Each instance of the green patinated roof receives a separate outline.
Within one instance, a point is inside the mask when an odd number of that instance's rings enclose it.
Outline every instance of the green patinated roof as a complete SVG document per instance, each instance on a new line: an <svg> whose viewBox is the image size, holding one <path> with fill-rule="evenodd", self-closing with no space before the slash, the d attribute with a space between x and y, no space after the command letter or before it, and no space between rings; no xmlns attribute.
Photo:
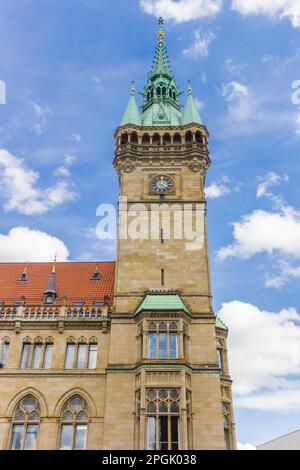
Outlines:
<svg viewBox="0 0 300 470"><path fill-rule="evenodd" d="M227 331L228 329L228 328L217 315L216 318L216 327Z"/></svg>
<svg viewBox="0 0 300 470"><path fill-rule="evenodd" d="M133 124L143 126L173 126L175 127L193 123L203 125L202 120L198 111L189 86L189 93L183 114L181 111L180 100L181 93L176 81L175 76L170 66L164 38L165 34L163 30L163 21L160 17L159 24L158 41L151 70L147 77L147 81L142 93L143 97L143 105L140 113L135 98L135 91L134 86L131 90L131 96L122 120L120 125Z"/></svg>
<svg viewBox="0 0 300 470"><path fill-rule="evenodd" d="M200 115L194 100L191 93L192 89L189 87L187 102L186 103L182 118L182 124L184 125L194 123L198 124L203 125L203 123Z"/></svg>
<svg viewBox="0 0 300 470"><path fill-rule="evenodd" d="M121 124L122 125L128 124L141 125L141 118L136 101L135 96L135 89L133 86L131 89L131 95L126 109L122 119Z"/></svg>
<svg viewBox="0 0 300 470"><path fill-rule="evenodd" d="M184 303L179 295L167 295L169 294L161 295L153 295L149 294L151 295L147 295L139 306L135 313L136 314L144 310L182 310L186 312L186 313L190 313L187 307Z"/></svg>

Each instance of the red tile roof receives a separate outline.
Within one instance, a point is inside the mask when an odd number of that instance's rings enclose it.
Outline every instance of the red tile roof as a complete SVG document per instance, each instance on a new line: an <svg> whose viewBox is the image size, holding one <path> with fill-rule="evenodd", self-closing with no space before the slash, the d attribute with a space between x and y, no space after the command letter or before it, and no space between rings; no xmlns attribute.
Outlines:
<svg viewBox="0 0 300 470"><path fill-rule="evenodd" d="M105 296L113 297L114 289L115 262L56 262L56 288L57 298L55 304L61 304L63 296L67 298L66 303L70 305L77 300L84 300L86 305L92 305L94 301L103 301ZM28 281L20 281L18 280L25 268L25 263L0 263L0 301L4 301L5 304L12 304L16 301L20 301L22 296L25 296L25 305L39 305L43 304L44 298L44 293L47 288L50 275L54 263L28 263ZM91 280L98 263L101 280Z"/></svg>

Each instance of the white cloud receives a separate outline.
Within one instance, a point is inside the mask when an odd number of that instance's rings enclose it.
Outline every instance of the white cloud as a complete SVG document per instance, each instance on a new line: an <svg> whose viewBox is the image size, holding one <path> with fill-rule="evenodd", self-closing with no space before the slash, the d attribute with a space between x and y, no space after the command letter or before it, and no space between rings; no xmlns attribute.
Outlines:
<svg viewBox="0 0 300 470"><path fill-rule="evenodd" d="M34 230L27 227L16 227L11 229L7 235L0 234L0 261L4 262L8 262L44 261L44 262L53 260L56 252L58 261L67 261L69 256L69 251L63 241L44 232L38 230Z"/></svg>
<svg viewBox="0 0 300 470"><path fill-rule="evenodd" d="M242 71L245 67L245 65L239 64L234 63L234 62L231 58L227 58L225 62L225 67L228 72L233 75L235 75L239 77L242 77Z"/></svg>
<svg viewBox="0 0 300 470"><path fill-rule="evenodd" d="M201 18L212 17L221 11L222 5L222 0L177 0L179 1L171 0L140 0L140 8L146 13L158 17L162 17L167 20L172 20L178 23L197 19Z"/></svg>
<svg viewBox="0 0 300 470"><path fill-rule="evenodd" d="M300 4L299 0L232 0L232 9L237 11L243 15L247 15L260 14L266 15L272 18L280 18L288 17L294 27L300 27Z"/></svg>
<svg viewBox="0 0 300 470"><path fill-rule="evenodd" d="M237 445L237 449L240 450L247 450L245 451L252 450L256 450L256 447L253 445L249 443L244 443L246 444L238 442Z"/></svg>
<svg viewBox="0 0 300 470"><path fill-rule="evenodd" d="M33 129L37 135L41 135L46 131L48 117L52 116L52 112L49 106L43 106L36 102L33 98L33 94L31 90L27 89L25 91L25 96L27 103L32 110L34 117L35 122L32 126L32 130Z"/></svg>
<svg viewBox="0 0 300 470"><path fill-rule="evenodd" d="M258 177L258 181L259 183L257 187L257 192L256 194L257 198L264 197L274 198L274 197L273 193L268 190L272 187L277 186L282 182L288 182L289 180L288 176L287 175L281 176L277 174L274 172L269 172L268 174L262 177Z"/></svg>
<svg viewBox="0 0 300 470"><path fill-rule="evenodd" d="M195 31L194 30L193 36L194 34L194 41L192 45L188 48L183 51L183 54L187 57L194 58L203 57L207 57L208 55L208 49L210 44L216 37L214 33L210 32L206 33L207 32L203 32L199 29Z"/></svg>
<svg viewBox="0 0 300 470"><path fill-rule="evenodd" d="M292 266L289 262L283 259L281 259L277 262L277 266L280 271L278 275L272 276L266 275L265 284L266 288L275 288L279 289L285 285L291 278L300 278L300 266L295 266L297 267Z"/></svg>
<svg viewBox="0 0 300 470"><path fill-rule="evenodd" d="M199 99L200 98L194 97L194 101L199 112L201 112L205 107L205 106L204 102Z"/></svg>
<svg viewBox="0 0 300 470"><path fill-rule="evenodd" d="M76 141L74 142L80 143L82 142L82 138L80 134L78 133L72 133L71 138L71 140Z"/></svg>
<svg viewBox="0 0 300 470"><path fill-rule="evenodd" d="M284 207L276 212L269 212L262 210L256 210L249 214L242 217L242 221L233 223L234 228L233 233L234 243L219 250L218 257L223 260L231 257L235 257L241 259L248 259L257 254L264 252L270 254L277 253L285 255L291 255L296 257L300 257L300 213L289 207Z"/></svg>
<svg viewBox="0 0 300 470"><path fill-rule="evenodd" d="M230 189L228 185L229 181L228 177L225 176L221 178L220 182L214 182L205 189L206 198L211 199L215 199L226 195L230 193Z"/></svg>
<svg viewBox="0 0 300 470"><path fill-rule="evenodd" d="M39 178L39 173L27 168L23 160L16 157L4 149L0 149L0 180L2 187L2 195L5 200L4 209L7 212L15 210L26 215L31 215L44 214L58 205L76 198L76 194L69 189L69 184L65 181L59 181L52 187L42 189L37 186Z"/></svg>
<svg viewBox="0 0 300 470"><path fill-rule="evenodd" d="M285 410L300 409L299 381L294 379L300 372L300 316L294 308L284 309L277 313L260 310L257 306L235 300L224 304L218 314L229 328L228 347L231 373L234 382L235 404L240 407L264 410Z"/></svg>
<svg viewBox="0 0 300 470"><path fill-rule="evenodd" d="M229 112L232 118L237 121L244 120L252 116L253 106L253 100L250 93L248 86L242 83L233 80L233 81L223 85L222 94L227 104Z"/></svg>

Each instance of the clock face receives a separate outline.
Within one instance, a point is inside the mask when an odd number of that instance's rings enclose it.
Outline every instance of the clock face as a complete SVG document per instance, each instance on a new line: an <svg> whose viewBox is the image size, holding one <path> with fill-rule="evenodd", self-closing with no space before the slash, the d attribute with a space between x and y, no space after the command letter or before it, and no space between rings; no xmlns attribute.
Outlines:
<svg viewBox="0 0 300 470"><path fill-rule="evenodd" d="M162 175L153 178L151 182L151 187L156 193L161 194L165 194L172 190L174 186L174 182L173 181L170 177Z"/></svg>

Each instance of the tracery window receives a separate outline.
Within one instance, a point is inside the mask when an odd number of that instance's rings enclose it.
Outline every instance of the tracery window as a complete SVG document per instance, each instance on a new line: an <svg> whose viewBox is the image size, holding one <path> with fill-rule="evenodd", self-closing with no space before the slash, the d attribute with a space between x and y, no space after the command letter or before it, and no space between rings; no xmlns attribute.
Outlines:
<svg viewBox="0 0 300 470"><path fill-rule="evenodd" d="M164 359L174 359L178 358L178 339L177 322L168 322L162 321L160 322L150 322L148 325L148 358L153 359L153 358Z"/></svg>
<svg viewBox="0 0 300 470"><path fill-rule="evenodd" d="M23 345L20 366L21 369L31 368L34 369L38 369L43 368L47 369L51 368L52 357L53 349L53 345L52 340L42 344L41 340L33 343L25 341Z"/></svg>
<svg viewBox="0 0 300 470"><path fill-rule="evenodd" d="M88 406L86 401L79 395L75 395L69 399L62 409L60 439L60 450L85 450L87 446L88 426Z"/></svg>
<svg viewBox="0 0 300 470"><path fill-rule="evenodd" d="M227 403L222 403L222 407L224 424L224 430L225 446L227 450L230 450L232 448L231 443L230 421L230 405Z"/></svg>
<svg viewBox="0 0 300 470"><path fill-rule="evenodd" d="M180 389L174 388L175 389L162 388L152 389L147 389L146 394L147 403L146 407L147 419L147 450L176 450L180 449Z"/></svg>
<svg viewBox="0 0 300 470"><path fill-rule="evenodd" d="M15 409L12 420L12 431L10 448L14 450L35 450L37 445L37 440L39 428L40 416L40 406L38 401L33 395L28 395L21 400L20 400Z"/></svg>

